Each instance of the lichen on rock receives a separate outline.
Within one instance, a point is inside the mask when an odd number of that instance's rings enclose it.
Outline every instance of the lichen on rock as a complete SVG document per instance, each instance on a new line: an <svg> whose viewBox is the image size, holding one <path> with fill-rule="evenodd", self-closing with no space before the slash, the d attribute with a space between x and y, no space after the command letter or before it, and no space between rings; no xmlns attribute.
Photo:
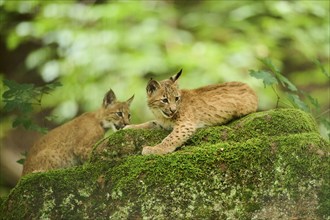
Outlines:
<svg viewBox="0 0 330 220"><path fill-rule="evenodd" d="M319 134L313 118L307 113L294 109L277 109L269 111L254 113L225 125L199 129L193 137L174 153L161 156L141 156L142 146L152 146L161 141L169 132L162 130L125 130L114 133L97 144L94 149L89 162L84 165L66 169L28 175L23 178L1 205L1 219L165 219L330 219L330 159L330 146L328 141L323 139Z"/></svg>

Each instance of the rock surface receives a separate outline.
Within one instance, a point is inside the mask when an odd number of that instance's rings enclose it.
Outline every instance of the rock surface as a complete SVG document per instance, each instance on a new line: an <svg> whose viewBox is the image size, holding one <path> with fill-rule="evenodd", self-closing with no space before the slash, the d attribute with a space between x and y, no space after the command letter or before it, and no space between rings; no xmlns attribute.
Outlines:
<svg viewBox="0 0 330 220"><path fill-rule="evenodd" d="M153 145L161 141L169 132L162 130L124 130L113 134L96 145L89 162L84 165L66 169L27 175L20 181L7 198L2 198L0 210L1 219L330 219L330 144L319 135L314 121L311 116L299 110L291 109L278 109L252 114L232 122L227 125L200 129L182 148L171 154L163 156L140 156L142 146Z"/></svg>

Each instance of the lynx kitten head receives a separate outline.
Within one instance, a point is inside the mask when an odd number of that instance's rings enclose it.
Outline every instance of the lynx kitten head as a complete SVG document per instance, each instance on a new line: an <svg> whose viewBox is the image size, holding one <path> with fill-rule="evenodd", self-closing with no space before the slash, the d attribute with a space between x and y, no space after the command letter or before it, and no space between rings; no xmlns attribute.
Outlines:
<svg viewBox="0 0 330 220"><path fill-rule="evenodd" d="M172 118L176 113L178 111L181 99L181 95L180 91L178 87L177 80L180 76L182 72L182 68L178 73L168 79L159 82L155 80L151 79L148 84L146 88L148 99L148 105L154 113L158 114L159 113L166 118Z"/></svg>
<svg viewBox="0 0 330 220"><path fill-rule="evenodd" d="M126 101L125 102L121 102L117 101L116 97L113 91L110 89L105 95L103 100L102 111L102 120L101 124L103 128L112 128L113 130L117 130L121 129L130 123L130 117L129 108L131 103L134 98L134 95Z"/></svg>

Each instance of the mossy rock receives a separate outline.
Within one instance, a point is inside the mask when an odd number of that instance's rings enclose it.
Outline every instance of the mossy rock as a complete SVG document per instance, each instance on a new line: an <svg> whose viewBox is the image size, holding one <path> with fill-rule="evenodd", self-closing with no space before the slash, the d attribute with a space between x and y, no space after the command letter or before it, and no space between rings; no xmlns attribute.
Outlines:
<svg viewBox="0 0 330 220"><path fill-rule="evenodd" d="M313 118L304 112L293 109L277 109L252 114L225 125L201 129L180 149L173 153L162 156L141 156L142 146L157 144L167 135L169 131L159 130L125 130L113 134L96 145L90 161L84 165L66 169L28 175L23 178L2 203L1 210L2 219L330 219L330 144L319 135Z"/></svg>

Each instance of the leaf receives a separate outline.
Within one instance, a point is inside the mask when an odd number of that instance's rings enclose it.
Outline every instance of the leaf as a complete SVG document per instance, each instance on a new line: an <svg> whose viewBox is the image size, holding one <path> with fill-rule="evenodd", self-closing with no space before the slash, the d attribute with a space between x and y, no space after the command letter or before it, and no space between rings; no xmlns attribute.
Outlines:
<svg viewBox="0 0 330 220"><path fill-rule="evenodd" d="M277 79L282 85L283 86L287 88L291 91L298 91L298 90L294 84L289 81L286 77L282 75L278 68L273 64L270 58L258 58L262 63L272 71Z"/></svg>
<svg viewBox="0 0 330 220"><path fill-rule="evenodd" d="M277 73L276 74L277 79L281 82L282 86L286 87L287 88L291 91L295 92L298 91L297 87L292 83L285 77L280 73L279 72Z"/></svg>
<svg viewBox="0 0 330 220"><path fill-rule="evenodd" d="M325 118L321 121L322 123L328 131L329 129L330 131L330 120L326 118Z"/></svg>
<svg viewBox="0 0 330 220"><path fill-rule="evenodd" d="M304 95L304 96L308 98L309 102L318 110L320 109L320 105L318 101L319 100L315 98L303 91L300 92Z"/></svg>
<svg viewBox="0 0 330 220"><path fill-rule="evenodd" d="M26 128L33 122L30 121L32 120L24 116L23 117L19 117L15 118L15 119L12 124L12 125L14 128L19 126L22 125Z"/></svg>
<svg viewBox="0 0 330 220"><path fill-rule="evenodd" d="M46 116L45 118L46 120L51 122L56 120L58 117L59 116L53 115L49 115L51 116Z"/></svg>
<svg viewBox="0 0 330 220"><path fill-rule="evenodd" d="M330 78L330 74L324 67L320 62L320 61L316 59L315 61L314 59L314 63L320 68L322 73L329 78Z"/></svg>
<svg viewBox="0 0 330 220"><path fill-rule="evenodd" d="M274 64L272 62L270 58L258 58L258 60L259 60L274 73L275 73L279 72L279 68L278 70L276 66L274 66Z"/></svg>
<svg viewBox="0 0 330 220"><path fill-rule="evenodd" d="M295 108L298 108L306 112L310 112L310 110L307 104L301 100L299 96L295 94L291 93L286 93L288 100L292 103Z"/></svg>
<svg viewBox="0 0 330 220"><path fill-rule="evenodd" d="M5 85L9 88L13 88L17 86L17 83L14 81L6 79L3 80L4 84Z"/></svg>
<svg viewBox="0 0 330 220"><path fill-rule="evenodd" d="M19 98L17 99L9 99L11 100L5 99L3 100L5 104L3 108L4 111L9 113L17 110L20 113L25 113L23 114L30 113L34 110L33 109L32 104L34 103L27 102L24 100L20 100Z"/></svg>
<svg viewBox="0 0 330 220"><path fill-rule="evenodd" d="M7 91L3 93L4 102L9 99L16 99L25 100L33 98L36 95L34 91L34 85L32 84L21 84L17 83L14 81L5 79L4 81L4 85L8 87L8 89Z"/></svg>
<svg viewBox="0 0 330 220"><path fill-rule="evenodd" d="M22 158L16 161L18 164L24 165L24 163L26 159L24 158Z"/></svg>
<svg viewBox="0 0 330 220"><path fill-rule="evenodd" d="M26 151L23 153L21 153L21 156L24 157L16 161L18 163L22 165L23 165L25 161L27 156L27 152Z"/></svg>
<svg viewBox="0 0 330 220"><path fill-rule="evenodd" d="M3 93L2 97L5 99L9 99L14 96L16 92L15 87L17 87L16 84L16 82L10 80L4 79L4 85L8 87L8 90Z"/></svg>
<svg viewBox="0 0 330 220"><path fill-rule="evenodd" d="M33 110L32 103L22 102L24 103L20 103L19 108L19 109L23 114L27 113L31 113Z"/></svg>
<svg viewBox="0 0 330 220"><path fill-rule="evenodd" d="M44 127L42 127L34 123L33 123L32 119L27 116L19 116L13 121L12 125L13 127L17 127L21 125L26 129L29 130L38 131L36 132L42 133L44 134L48 132L48 129Z"/></svg>
<svg viewBox="0 0 330 220"><path fill-rule="evenodd" d="M14 111L17 107L18 108L17 102L13 101L8 101L3 108L4 111L6 112L10 112Z"/></svg>
<svg viewBox="0 0 330 220"><path fill-rule="evenodd" d="M28 129L31 130L36 131L40 133L45 134L48 132L48 129L44 127L42 127L36 124L32 123Z"/></svg>
<svg viewBox="0 0 330 220"><path fill-rule="evenodd" d="M12 124L13 128L22 125L25 129L30 130L34 130L42 133L46 133L47 129L38 125L34 123L31 117L33 113L33 105L41 105L41 99L43 94L47 94L57 87L63 85L59 82L55 82L47 84L43 86L37 87L33 84L20 84L14 81L10 80L4 79L4 85L9 89L3 93L3 101L5 104L3 110L9 113L13 113L17 115Z"/></svg>
<svg viewBox="0 0 330 220"><path fill-rule="evenodd" d="M330 120L327 118L322 117L320 120L320 123L324 126L327 131L328 137L330 141Z"/></svg>
<svg viewBox="0 0 330 220"><path fill-rule="evenodd" d="M46 94L48 94L53 90L58 87L62 86L63 85L59 82L58 81L44 85L40 90L42 90L40 91Z"/></svg>
<svg viewBox="0 0 330 220"><path fill-rule="evenodd" d="M263 81L264 87L266 87L268 85L273 86L271 85L278 84L278 82L276 78L270 73L266 71L259 71L251 70L249 71L251 76L256 78L257 79L262 79Z"/></svg>

